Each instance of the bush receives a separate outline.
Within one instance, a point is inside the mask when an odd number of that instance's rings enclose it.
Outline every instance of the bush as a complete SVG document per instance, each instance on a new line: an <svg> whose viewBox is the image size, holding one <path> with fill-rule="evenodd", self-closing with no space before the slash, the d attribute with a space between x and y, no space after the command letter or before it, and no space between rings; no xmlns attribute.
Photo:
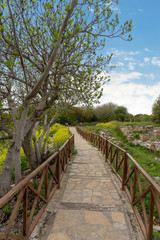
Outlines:
<svg viewBox="0 0 160 240"><path fill-rule="evenodd" d="M21 149L21 167L22 171L27 170L29 168L29 164L22 148ZM4 149L3 149L0 159L0 173L2 170L3 164L6 157L6 156L8 149L8 148Z"/></svg>
<svg viewBox="0 0 160 240"><path fill-rule="evenodd" d="M56 149L60 148L67 140L70 136L69 130L66 128L64 127L60 129L54 134L53 139L53 143Z"/></svg>
<svg viewBox="0 0 160 240"><path fill-rule="evenodd" d="M3 163L5 159L7 152L8 149L7 148L5 149L4 147L3 151L1 148L0 151L1 155L0 160L0 173L2 171Z"/></svg>
<svg viewBox="0 0 160 240"><path fill-rule="evenodd" d="M106 128L113 129L117 128L118 124L118 122L116 121L110 121L112 122L103 123L99 123L95 126L98 126Z"/></svg>
<svg viewBox="0 0 160 240"><path fill-rule="evenodd" d="M54 124L54 125L50 127L50 131L49 132L50 134L54 134L59 130L63 128L67 128L66 127L58 123Z"/></svg>
<svg viewBox="0 0 160 240"><path fill-rule="evenodd" d="M23 148L21 148L21 170L23 171L28 169L29 168L29 164L25 154L23 150Z"/></svg>

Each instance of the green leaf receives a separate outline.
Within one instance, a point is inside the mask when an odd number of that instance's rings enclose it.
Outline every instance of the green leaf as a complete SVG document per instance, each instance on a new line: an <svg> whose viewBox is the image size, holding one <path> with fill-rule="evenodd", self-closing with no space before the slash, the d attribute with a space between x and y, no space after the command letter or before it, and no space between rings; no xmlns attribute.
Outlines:
<svg viewBox="0 0 160 240"><path fill-rule="evenodd" d="M5 8L6 6L6 5L3 1L2 7Z"/></svg>
<svg viewBox="0 0 160 240"><path fill-rule="evenodd" d="M57 40L58 40L59 36L59 33L57 31L54 36L54 39Z"/></svg>
<svg viewBox="0 0 160 240"><path fill-rule="evenodd" d="M68 13L71 9L71 7L68 3L65 8L67 12L68 10Z"/></svg>

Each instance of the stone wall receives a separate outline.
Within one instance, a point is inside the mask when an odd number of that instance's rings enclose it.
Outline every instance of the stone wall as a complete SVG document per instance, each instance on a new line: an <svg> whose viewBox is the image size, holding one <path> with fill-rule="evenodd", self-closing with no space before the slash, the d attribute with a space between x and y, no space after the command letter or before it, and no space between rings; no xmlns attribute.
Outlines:
<svg viewBox="0 0 160 240"><path fill-rule="evenodd" d="M138 144L142 146L146 147L155 151L160 151L160 127L148 126L142 126L136 125L138 126L126 126L120 127L121 130L126 137L127 137L128 141L130 141L134 143L134 144Z"/></svg>

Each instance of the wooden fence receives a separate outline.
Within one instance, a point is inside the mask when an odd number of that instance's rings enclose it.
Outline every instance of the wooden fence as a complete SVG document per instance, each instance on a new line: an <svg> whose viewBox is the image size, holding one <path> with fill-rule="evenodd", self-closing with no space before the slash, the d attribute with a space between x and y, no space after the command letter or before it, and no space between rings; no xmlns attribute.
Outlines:
<svg viewBox="0 0 160 240"><path fill-rule="evenodd" d="M113 143L100 135L94 134L88 131L85 131L78 127L77 130L84 138L90 142L100 150L105 156L106 161L108 161L114 171L122 183L122 190L125 190L132 206L144 236L146 240L151 240L153 236L153 225L154 221L159 221L160 217L160 187L144 170L133 158L132 156L123 149Z"/></svg>
<svg viewBox="0 0 160 240"><path fill-rule="evenodd" d="M66 169L69 158L71 154L72 148L74 145L74 136L72 135L60 149L50 157L36 169L10 191L6 195L0 199L0 212L2 215L7 213L8 215L6 220L4 230L3 227L3 223L1 224L3 229L0 229L0 239L28 239L28 238L33 230L42 214L57 188L60 188L60 184L62 176ZM21 221L18 220L21 219Z"/></svg>

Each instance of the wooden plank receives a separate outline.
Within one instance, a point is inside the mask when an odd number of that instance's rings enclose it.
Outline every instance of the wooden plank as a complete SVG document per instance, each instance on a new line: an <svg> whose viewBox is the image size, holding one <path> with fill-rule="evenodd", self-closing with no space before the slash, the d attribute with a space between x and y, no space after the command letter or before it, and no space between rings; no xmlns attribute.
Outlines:
<svg viewBox="0 0 160 240"><path fill-rule="evenodd" d="M157 210L159 218L160 220L160 202L158 194L159 195L153 188L152 191L154 200Z"/></svg>
<svg viewBox="0 0 160 240"><path fill-rule="evenodd" d="M120 167L120 165L121 167L124 160L124 155L122 159L119 158L119 160L121 160L118 166L117 165L116 173Z"/></svg>
<svg viewBox="0 0 160 240"><path fill-rule="evenodd" d="M26 240L29 239L25 236L19 235L11 235L7 236L4 234L0 234L0 239L7 240L13 240L11 239L16 240Z"/></svg>
<svg viewBox="0 0 160 240"><path fill-rule="evenodd" d="M127 178L124 182L125 185L127 183L129 179L132 175L134 173L135 169L133 168L130 172Z"/></svg>
<svg viewBox="0 0 160 240"><path fill-rule="evenodd" d="M28 187L27 187L24 194L23 199L23 235L26 236L27 234L27 215L28 201Z"/></svg>
<svg viewBox="0 0 160 240"><path fill-rule="evenodd" d="M47 199L42 196L39 192L39 191L35 189L29 184L28 186L34 194L38 196L40 198L41 198L42 201L47 202Z"/></svg>
<svg viewBox="0 0 160 240"><path fill-rule="evenodd" d="M32 223L31 225L30 223L27 233L27 237L29 237L35 227L37 223L44 211L47 205L47 202L46 205L45 203L39 211Z"/></svg>
<svg viewBox="0 0 160 240"><path fill-rule="evenodd" d="M45 176L45 198L47 201L48 197L48 172L49 164L46 166L47 170Z"/></svg>
<svg viewBox="0 0 160 240"><path fill-rule="evenodd" d="M132 201L132 206L134 201L135 201L136 195L136 190L137 176L137 169L134 165L134 181L133 192Z"/></svg>
<svg viewBox="0 0 160 240"><path fill-rule="evenodd" d="M148 223L146 210L144 200L142 196L141 198L142 195L143 196L143 194L141 186L140 177L138 171L137 173L137 179L139 191L140 194L140 200L142 208L144 222L144 224L147 232L148 230Z"/></svg>
<svg viewBox="0 0 160 240"><path fill-rule="evenodd" d="M148 235L148 239L152 239L153 235L153 224L154 210L154 200L152 191L151 190L150 197L150 203L149 216L149 220Z"/></svg>
<svg viewBox="0 0 160 240"><path fill-rule="evenodd" d="M50 194L51 188L54 178L53 174L50 180L48 190L48 194Z"/></svg>
<svg viewBox="0 0 160 240"><path fill-rule="evenodd" d="M41 170L44 169L47 164L51 161L58 155L58 151L55 153L50 157L43 163L31 173L18 184L14 187L5 195L0 199L0 208L1 208L9 201L23 188L37 175L38 175Z"/></svg>
<svg viewBox="0 0 160 240"><path fill-rule="evenodd" d="M61 168L60 155L60 150L59 152L57 161L56 170L56 178L58 185L59 189L60 187L60 180Z"/></svg>
<svg viewBox="0 0 160 240"><path fill-rule="evenodd" d="M123 169L122 182L122 191L124 191L124 186L125 184L124 183L126 179L127 175L127 155L125 152L124 161Z"/></svg>
<svg viewBox="0 0 160 240"><path fill-rule="evenodd" d="M136 216L138 222L143 234L145 239L148 240L147 233L145 226L138 211L136 207L133 207L133 210Z"/></svg>
<svg viewBox="0 0 160 240"><path fill-rule="evenodd" d="M21 201L22 203L23 196L25 192L26 188L25 188L21 190L19 194L18 198L16 202L13 210L11 215L7 226L4 232L6 235L7 236L9 236L10 231L14 223L14 221L17 215L17 213L20 207Z"/></svg>
<svg viewBox="0 0 160 240"><path fill-rule="evenodd" d="M37 195L34 200L31 211L27 224L27 231L29 227L32 221L32 220L34 213L35 208L36 208L40 193L43 183L46 172L46 170L49 170L47 169L49 168L45 169L44 170L41 177L37 192Z"/></svg>
<svg viewBox="0 0 160 240"><path fill-rule="evenodd" d="M154 189L160 194L160 186L149 176L146 172L136 161L128 152L127 154L130 159L134 164L137 168L147 180L149 183L150 184L151 184Z"/></svg>
<svg viewBox="0 0 160 240"><path fill-rule="evenodd" d="M150 186L148 186L145 191L141 193L139 197L135 199L135 202L134 200L133 205L136 205L141 199L142 198L147 194L149 194L147 193L151 190Z"/></svg>
<svg viewBox="0 0 160 240"><path fill-rule="evenodd" d="M133 198L133 185L132 185L132 180L131 177L128 178L129 179L129 185L130 185L130 193L131 193L131 198ZM130 172L129 160L127 156L127 169L128 169L128 175L130 175L131 176L132 175L131 173L132 173L132 171ZM133 169L135 169L133 168ZM130 175L131 174L131 175Z"/></svg>
<svg viewBox="0 0 160 240"><path fill-rule="evenodd" d="M55 175L56 166L58 159L53 166L53 171L49 165L49 170L51 173L56 183L58 184L58 181Z"/></svg>

